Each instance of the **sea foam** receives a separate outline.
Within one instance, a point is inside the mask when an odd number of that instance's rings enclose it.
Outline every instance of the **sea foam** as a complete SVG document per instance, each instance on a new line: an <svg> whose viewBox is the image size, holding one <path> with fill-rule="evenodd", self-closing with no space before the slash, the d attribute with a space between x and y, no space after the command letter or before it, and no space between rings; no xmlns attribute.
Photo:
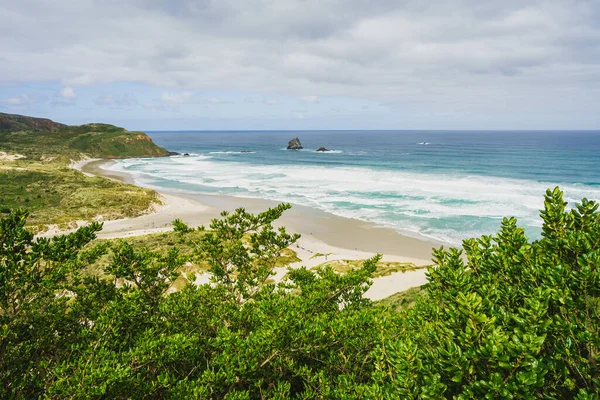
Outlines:
<svg viewBox="0 0 600 400"><path fill-rule="evenodd" d="M145 186L222 194L244 197L258 197L310 206L341 216L369 221L394 228L403 233L418 236L423 236L458 245L465 238L497 232L503 216L515 216L531 237L539 237L540 227L539 211L543 206L543 195L546 189L555 185L551 182L449 173L430 173L360 167L307 165L265 165L217 160L212 157L217 151L208 155L147 159L129 159L119 161L109 168L132 173L137 183ZM568 202L572 203L584 197L600 199L600 187L572 184L561 184Z"/></svg>

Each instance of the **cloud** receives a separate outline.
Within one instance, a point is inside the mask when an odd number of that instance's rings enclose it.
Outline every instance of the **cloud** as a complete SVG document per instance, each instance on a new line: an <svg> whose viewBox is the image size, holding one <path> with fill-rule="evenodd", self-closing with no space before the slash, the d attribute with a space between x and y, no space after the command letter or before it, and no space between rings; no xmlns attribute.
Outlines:
<svg viewBox="0 0 600 400"><path fill-rule="evenodd" d="M27 95L16 95L18 96L13 96L6 99L5 102L10 105L16 106L20 106L27 105L35 103L35 100Z"/></svg>
<svg viewBox="0 0 600 400"><path fill-rule="evenodd" d="M72 87L68 86L64 87L60 90L60 96L67 99L72 99L76 98L76 94Z"/></svg>
<svg viewBox="0 0 600 400"><path fill-rule="evenodd" d="M310 104L319 100L312 93L325 97L341 97L383 102L393 108L411 111L434 108L441 112L467 109L477 114L502 110L518 112L538 106L552 116L567 108L590 110L600 105L600 5L597 0L563 1L559 0L448 0L431 2L386 0L302 0L234 0L225 2L204 0L114 0L84 2L77 0L65 0L60 2L5 0L0 7L0 49L3 80L11 82L59 81L67 85L101 85L113 82L136 82L164 90L159 100L169 108L191 103L195 91L237 91L254 95L258 103L272 104L280 96L297 97Z"/></svg>
<svg viewBox="0 0 600 400"><path fill-rule="evenodd" d="M301 98L303 102L307 103L308 104L315 104L319 103L319 97L317 96L312 95L310 96L304 96Z"/></svg>
<svg viewBox="0 0 600 400"><path fill-rule="evenodd" d="M19 110L25 110L46 100L45 96L32 95L28 94L22 94L20 95L13 95L3 99L0 99L0 104L3 104L10 109Z"/></svg>
<svg viewBox="0 0 600 400"><path fill-rule="evenodd" d="M268 105L268 106L280 104L281 103L279 99L274 97L264 97L262 102L263 102L264 105Z"/></svg>
<svg viewBox="0 0 600 400"><path fill-rule="evenodd" d="M161 95L161 100L167 105L171 106L175 106L183 104L187 104L191 102L193 95L191 92L184 92L179 93L163 92Z"/></svg>
<svg viewBox="0 0 600 400"><path fill-rule="evenodd" d="M222 102L219 98L215 97L212 97L207 99L202 100L202 103L207 104L215 105L223 103Z"/></svg>
<svg viewBox="0 0 600 400"><path fill-rule="evenodd" d="M111 94L107 94L98 97L94 99L94 104L101 106L105 106L113 108L125 108L133 106L138 104L138 100L134 96L130 94L116 95Z"/></svg>
<svg viewBox="0 0 600 400"><path fill-rule="evenodd" d="M0 98L0 107L1 107L10 111L14 111L23 112L37 110L37 107L42 104L47 100L47 97L43 95L33 94L29 94L25 94L13 95L9 95L8 97Z"/></svg>
<svg viewBox="0 0 600 400"><path fill-rule="evenodd" d="M152 103L143 103L142 106L145 110L146 109L154 111L162 111L167 109L167 108L164 104Z"/></svg>

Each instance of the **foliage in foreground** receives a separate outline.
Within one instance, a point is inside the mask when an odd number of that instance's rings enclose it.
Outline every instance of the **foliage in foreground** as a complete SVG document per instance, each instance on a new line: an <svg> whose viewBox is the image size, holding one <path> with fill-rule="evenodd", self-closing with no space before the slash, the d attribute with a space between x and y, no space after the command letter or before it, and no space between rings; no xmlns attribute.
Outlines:
<svg viewBox="0 0 600 400"><path fill-rule="evenodd" d="M599 383L599 265L600 223L597 203L585 201L569 212L558 189L547 192L543 220L543 238L530 244L514 219L505 219L497 236L464 241L465 259L457 249L434 251L437 267L430 267L427 295L415 296L414 306L398 311L386 306L376 306L362 297L376 268L378 257L340 276L328 266L312 271L303 268L288 271L288 281L276 286L267 280L279 253L298 238L270 226L289 206L283 205L256 216L241 209L214 222L195 243L197 256L208 260L213 276L211 285L188 285L177 293L165 294L185 258L174 247L167 255L135 249L123 240L111 247L112 260L104 271L112 280L81 276L80 270L100 256L106 246L82 250L102 227L96 223L67 236L36 240L24 227L27 214L20 210L0 220L0 398L68 397L79 398L377 398L595 398ZM183 237L194 230L177 220L174 227Z"/></svg>

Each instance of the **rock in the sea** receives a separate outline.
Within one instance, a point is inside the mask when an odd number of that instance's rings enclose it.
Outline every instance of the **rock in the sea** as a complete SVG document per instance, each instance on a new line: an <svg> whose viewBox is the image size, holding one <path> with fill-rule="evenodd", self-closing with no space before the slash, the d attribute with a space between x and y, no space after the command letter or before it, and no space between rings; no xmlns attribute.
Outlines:
<svg viewBox="0 0 600 400"><path fill-rule="evenodd" d="M188 153L184 153L183 156L190 156L190 154Z"/></svg>
<svg viewBox="0 0 600 400"><path fill-rule="evenodd" d="M331 150L324 148L326 147L321 147L315 151L320 152L327 152Z"/></svg>
<svg viewBox="0 0 600 400"><path fill-rule="evenodd" d="M303 147L299 139L297 137L293 139L288 143L287 149L296 150L303 149Z"/></svg>
<svg viewBox="0 0 600 400"><path fill-rule="evenodd" d="M171 156L181 155L179 154L181 153L171 151L168 151L168 155Z"/></svg>

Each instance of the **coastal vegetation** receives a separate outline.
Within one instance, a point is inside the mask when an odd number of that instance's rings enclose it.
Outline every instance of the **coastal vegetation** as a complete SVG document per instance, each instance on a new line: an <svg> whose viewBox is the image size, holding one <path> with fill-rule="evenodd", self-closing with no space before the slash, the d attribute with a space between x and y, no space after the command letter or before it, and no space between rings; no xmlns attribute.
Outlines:
<svg viewBox="0 0 600 400"><path fill-rule="evenodd" d="M541 239L530 242L514 218L505 218L497 235L464 240L463 249L434 249L435 265L428 268L428 284L377 303L363 297L378 266L379 256L339 273L327 263L314 270L291 268L285 281L276 284L269 279L281 253L299 238L271 225L290 206L284 204L255 216L241 209L213 220L209 227L193 228L175 220L171 246L160 248L139 248L124 240L91 245L102 225L95 222L68 235L35 239L26 225L27 211L15 210L0 220L0 398L299 398L363 398L386 399L409 398L598 398L600 351L600 216L597 203L585 199L569 210L559 188L546 191ZM212 282L200 285L185 282L175 293L169 290L185 263L195 257L207 262ZM102 257L108 257L101 276L84 274L85 268ZM192 250L179 250L186 242Z"/></svg>
<svg viewBox="0 0 600 400"><path fill-rule="evenodd" d="M210 268L209 262L197 253L198 244L206 232L201 230L191 229L185 232L171 230L167 232L153 233L131 237L127 238L127 242L135 249L146 249L165 257L173 247L176 246L180 255L185 258L186 262L178 271L180 272L180 282L183 280L189 280L193 282L195 279L194 274L207 272ZM98 276L104 276L104 270L109 264L111 259L110 254L106 253L94 262L87 266L83 273ZM274 268L280 268L301 261L297 256L296 252L289 248L282 249L275 261ZM123 239L96 239L89 244L85 249L89 249L95 246L104 246L111 247L116 245ZM249 240L248 235L243 240Z"/></svg>
<svg viewBox="0 0 600 400"><path fill-rule="evenodd" d="M83 158L114 158L166 156L170 154L167 150L158 146L145 134L141 132L131 132L119 127L107 124L92 123L79 126L68 126L48 120L30 117L0 113L0 142L2 151L9 153L24 155L28 160L61 160L66 163ZM20 123L12 125L8 122L16 119Z"/></svg>
<svg viewBox="0 0 600 400"><path fill-rule="evenodd" d="M155 191L98 177L89 177L59 162L43 162L22 159L8 162L0 161L0 215L5 214L18 207L27 207L30 211L29 224L36 227L36 231L42 231L53 223L64 229L78 220L90 221L100 215L104 220L138 216L147 211L151 206L159 201Z"/></svg>
<svg viewBox="0 0 600 400"><path fill-rule="evenodd" d="M392 273L401 272L413 271L427 268L427 266L417 266L410 262L403 262L383 261L381 260L376 263L376 268L372 276L373 278L391 275ZM333 269L337 273L346 273L351 270L361 268L365 262L365 260L331 260L312 268L316 270L316 269L328 267Z"/></svg>
<svg viewBox="0 0 600 400"><path fill-rule="evenodd" d="M44 119L0 113L0 149L3 155L0 159L0 215L4 215L18 207L25 207L30 211L29 224L43 231L51 224L64 228L78 220L90 220L100 216L103 220L137 216L148 211L152 205L159 202L157 192L97 177L90 177L68 167L75 160L93 157L111 158L168 156L168 151L154 144L148 136L140 132L130 132L112 125L100 124L90 124L78 126L69 126Z"/></svg>

